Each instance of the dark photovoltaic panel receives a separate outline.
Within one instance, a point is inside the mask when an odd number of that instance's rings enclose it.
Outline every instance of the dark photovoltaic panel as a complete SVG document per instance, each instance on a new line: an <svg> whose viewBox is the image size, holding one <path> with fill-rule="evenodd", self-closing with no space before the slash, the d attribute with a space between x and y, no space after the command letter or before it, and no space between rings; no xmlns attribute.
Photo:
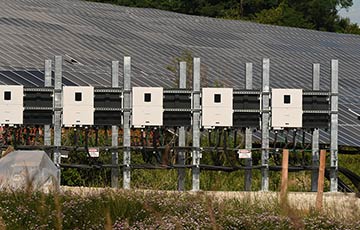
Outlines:
<svg viewBox="0 0 360 230"><path fill-rule="evenodd" d="M202 67L202 86L217 86L244 89L245 62L253 62L254 89L259 90L261 86L262 58L270 58L270 86L282 88L288 87L312 90L312 63L321 63L321 91L328 91L330 87L330 59L339 59L339 144L343 145L360 146L360 120L348 110L360 111L360 36L340 34L292 28L258 24L250 22L218 19L186 15L152 9L133 8L75 0L13 0L0 2L0 84L22 84L26 86L44 86L44 59L53 59L54 55L65 55L77 60L77 64L64 61L63 72L63 85L89 85L105 87L111 87L111 61L120 60L120 70L123 56L128 55L132 57L132 86L161 86L165 88L174 88L178 82L175 76L167 67L174 66L174 59L187 49L194 56L201 57ZM321 132L321 142L329 142L328 132Z"/></svg>

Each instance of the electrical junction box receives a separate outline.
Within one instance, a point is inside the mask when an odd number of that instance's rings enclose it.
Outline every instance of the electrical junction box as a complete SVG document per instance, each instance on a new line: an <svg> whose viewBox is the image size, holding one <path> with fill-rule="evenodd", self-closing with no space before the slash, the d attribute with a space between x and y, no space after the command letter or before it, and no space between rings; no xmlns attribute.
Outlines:
<svg viewBox="0 0 360 230"><path fill-rule="evenodd" d="M302 99L303 97L303 93L302 89L272 89L271 100L272 105L271 112L271 124L274 129L291 128L302 128L303 103Z"/></svg>
<svg viewBox="0 0 360 230"><path fill-rule="evenodd" d="M22 85L1 85L0 88L0 124L2 125L6 125L4 124L10 125L23 124L23 113L24 109L23 100L24 96L23 87Z"/></svg>
<svg viewBox="0 0 360 230"><path fill-rule="evenodd" d="M132 87L132 125L136 128L148 126L163 126L163 87Z"/></svg>
<svg viewBox="0 0 360 230"><path fill-rule="evenodd" d="M231 127L233 124L233 88L202 88L202 125L204 128L225 127Z"/></svg>
<svg viewBox="0 0 360 230"><path fill-rule="evenodd" d="M94 88L91 86L63 86L63 99L62 103L63 107L63 112L62 121L63 125L69 127L69 126L84 125L94 125Z"/></svg>

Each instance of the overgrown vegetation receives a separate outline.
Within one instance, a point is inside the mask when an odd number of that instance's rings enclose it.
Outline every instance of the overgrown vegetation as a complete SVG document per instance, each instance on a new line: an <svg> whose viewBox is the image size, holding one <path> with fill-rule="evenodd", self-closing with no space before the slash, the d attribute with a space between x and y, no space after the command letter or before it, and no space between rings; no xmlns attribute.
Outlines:
<svg viewBox="0 0 360 230"><path fill-rule="evenodd" d="M245 195L241 197L222 199L208 195L201 194L152 192L120 191L107 191L80 192L74 193L67 192L59 194L55 193L45 194L38 192L31 193L21 192L0 192L0 228L5 229L99 229L220 229L358 229L360 217L358 212L350 212L344 209L336 212L330 207L319 213L310 207L303 209L280 205L277 198L252 197ZM354 209L359 207L354 204Z"/></svg>
<svg viewBox="0 0 360 230"><path fill-rule="evenodd" d="M350 22L348 18L342 18L338 15L338 11L343 8L348 8L353 5L353 0L305 0L303 1L291 0L225 0L221 1L217 0L195 0L191 1L185 0L138 0L134 1L130 0L91 0L89 1L104 2L126 6L148 8L154 8L188 14L199 15L221 18L232 19L248 20L266 24L296 27L310 29L333 32L360 34L360 27L355 23Z"/></svg>
<svg viewBox="0 0 360 230"><path fill-rule="evenodd" d="M101 151L100 158L90 159L85 152L75 150L69 152L69 158L63 159L63 163L98 165L98 168L88 169L82 169L64 168L62 171L62 185L77 186L82 186L107 187L111 185L111 169L101 168L101 165L111 163L111 151ZM177 170L153 169L133 169L131 179L131 188L162 190L177 190ZM224 191L240 191L244 190L244 171L242 170L231 172L207 171L201 170L201 190ZM220 132L214 130L210 136L204 135L202 137L201 143L203 147L210 146L220 146L212 151L203 151L203 156L201 163L207 165L230 166L240 166L244 164L243 160L238 159L236 152L230 151L225 152L222 148L224 139L219 137ZM164 163L160 160L163 158L164 150L159 149L155 154L153 150L145 151L132 151L132 164L137 165L142 165L151 164L160 166ZM311 171L305 171L301 172L289 172L289 191L302 191L306 192L311 191ZM290 157L289 162L290 166L311 166L311 151L308 149L304 152L300 149L293 150L289 145L290 151ZM360 168L358 167L360 159L360 155L345 155L339 154L339 166L347 168L359 175L360 175ZM227 135L227 146L229 149L234 147L243 148L244 144L240 133L228 132ZM153 141L150 135L148 140L144 140L144 145L138 140L143 135L140 130L133 130L132 135L132 146L147 146L152 147ZM261 189L261 176L259 168L252 171L252 191L258 191ZM280 172L270 172L270 190L275 191L279 191L280 185ZM280 165L281 159L281 153L276 151L270 151L269 165ZM110 146L110 132L105 135L104 130L100 132L98 146ZM187 169L186 172L185 186L186 190L191 190L191 184L192 178L191 169ZM259 150L254 150L252 154L252 159L253 165L260 165L261 154ZM173 151L168 157L167 165L175 164L177 151ZM71 129L67 138L64 133L64 144L71 145L73 132ZM78 132L78 146L84 146L83 133ZM89 142L90 146L95 146L94 135L89 135ZM186 164L191 164L191 154L187 150L186 159ZM163 146L167 143L170 137L163 137L161 143L157 143ZM351 185L350 181L340 174L340 178L344 180L347 184ZM123 156L121 151L119 151L119 163L121 164ZM119 185L122 186L122 174L120 170ZM122 144L122 134L120 130L119 137L119 143ZM325 186L325 191L329 190L329 183L327 180ZM330 165L330 156L328 152L327 159L327 165ZM237 135L237 142L234 144L234 135ZM192 143L187 143L188 147ZM356 187L352 187L356 192Z"/></svg>

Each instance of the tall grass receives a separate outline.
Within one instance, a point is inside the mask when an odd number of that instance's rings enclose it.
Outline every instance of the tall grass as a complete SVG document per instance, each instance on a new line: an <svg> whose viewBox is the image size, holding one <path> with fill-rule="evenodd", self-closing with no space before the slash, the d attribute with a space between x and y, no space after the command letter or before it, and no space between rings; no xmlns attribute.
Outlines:
<svg viewBox="0 0 360 230"><path fill-rule="evenodd" d="M265 198L260 195L253 196L249 195L234 198L220 199L216 196L199 193L155 192L111 190L105 190L92 193L67 192L50 194L35 192L30 194L25 192L0 192L0 226L7 229L357 229L360 225L360 213L340 217L339 213L332 213L330 209L323 213L310 209L299 209L293 206L287 206L285 211L284 206L279 203L278 199ZM346 212L350 210L342 210Z"/></svg>
<svg viewBox="0 0 360 230"><path fill-rule="evenodd" d="M170 190L176 190L177 182L177 170L132 170L131 175L132 188ZM111 169L78 169L68 168L62 170L62 185L77 186L84 186L107 187L111 185ZM244 189L244 171L228 172L202 171L201 172L200 189L205 190L238 191ZM229 148L236 146L240 148L244 148L244 141L240 131L237 133L235 142L235 133L221 130L215 130L209 135L204 131L201 140L201 146L224 146L224 138L219 138L222 134L227 136L226 146ZM239 166L244 163L239 160L235 152L213 151L203 151L202 164L215 165L230 166L234 165ZM69 158L62 159L62 163L87 164L111 164L111 151L101 151L99 159L90 159L86 152L75 151L69 151ZM311 171L303 172L289 173L289 191L310 191L311 187ZM107 146L111 145L111 129L98 129L100 130L88 129L88 142L89 146ZM85 130L69 128L63 130L62 137L62 144L66 146L73 145L76 139L78 146L84 146L85 142ZM360 155L345 155L339 154L339 166L345 167L360 175ZM19 131L17 140L23 144L29 143L36 144L42 143L42 134L42 130L38 128L33 128L32 133L40 132L41 134L37 135L22 135L28 133L28 130ZM290 152L290 164L297 165L311 165L311 152L306 150L303 161L301 151ZM270 190L275 191L279 191L280 181L280 172L270 172L269 183ZM261 175L259 170L252 170L252 191L260 191L260 187ZM145 161L141 151L132 151L132 164L145 164L150 163ZM142 133L138 128L131 131L132 140L132 146L138 145L142 146L141 139ZM278 153L270 152L269 165L276 165L281 156ZM261 153L258 151L253 151L253 165L260 165ZM186 170L186 190L191 189L191 170ZM174 137L167 132L163 132L162 145L167 143ZM187 145L191 145L191 133L188 131ZM171 156L171 163L175 163L176 155L176 150ZM340 179L344 180L347 184L352 185L349 180L340 174ZM122 145L122 130L119 130L119 145ZM187 152L187 164L191 164L191 157L189 152ZM152 140L150 134L146 145L152 146ZM325 191L329 191L329 184L326 180ZM122 155L122 151L119 151L119 163L121 163ZM152 163L159 164L152 155ZM15 139L9 137L10 143L14 144ZM329 166L330 158L328 154L327 161ZM122 183L121 172L119 184ZM26 136L33 137L28 140ZM355 190L355 186L350 186Z"/></svg>

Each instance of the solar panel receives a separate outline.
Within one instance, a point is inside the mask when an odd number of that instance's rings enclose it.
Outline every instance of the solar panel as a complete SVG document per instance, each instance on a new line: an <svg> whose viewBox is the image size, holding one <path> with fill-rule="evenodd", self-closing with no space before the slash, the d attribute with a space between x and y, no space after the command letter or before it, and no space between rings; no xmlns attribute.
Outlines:
<svg viewBox="0 0 360 230"><path fill-rule="evenodd" d="M89 85L110 87L111 83L110 68L112 60L122 60L124 55L130 55L132 59L132 85L173 87L176 81L173 73L165 68L185 50L190 50L194 56L200 57L205 70L202 85L213 86L217 84L237 88L244 87L244 66L246 62L253 62L254 88L259 89L261 85L261 58L270 58L270 83L272 87L286 87L312 89L312 63L321 63L320 90L330 90L330 59L339 58L339 89L340 95L339 144L360 146L360 128L360 122L347 110L360 108L360 87L354 87L360 85L359 71L360 67L360 36L340 34L293 28L257 24L250 22L217 19L187 15L152 9L133 8L75 0L54 1L50 0L14 0L0 2L0 84L22 84L26 86L43 86L44 60L54 56L67 54L79 61L82 65L64 64L63 73L63 85ZM328 142L330 136L325 132L321 133L322 142Z"/></svg>

